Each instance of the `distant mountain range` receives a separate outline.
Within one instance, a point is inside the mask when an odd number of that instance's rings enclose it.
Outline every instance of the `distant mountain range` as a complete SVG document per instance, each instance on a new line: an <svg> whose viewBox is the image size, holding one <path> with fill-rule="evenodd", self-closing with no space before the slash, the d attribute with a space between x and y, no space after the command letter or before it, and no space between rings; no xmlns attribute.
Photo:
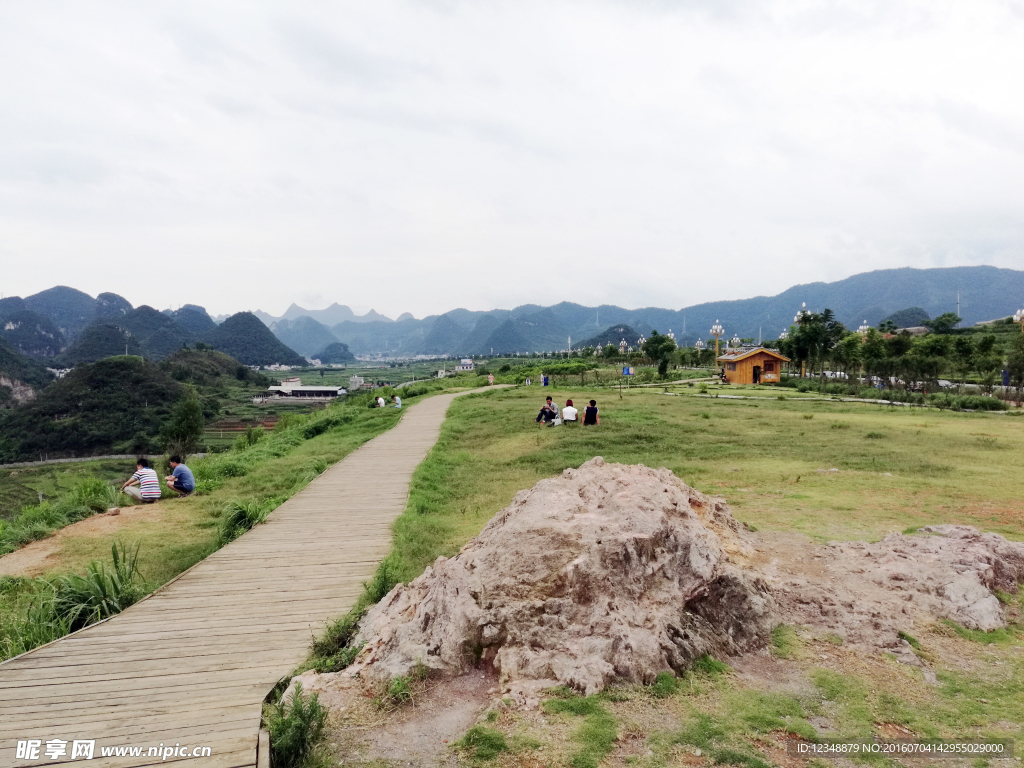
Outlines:
<svg viewBox="0 0 1024 768"><path fill-rule="evenodd" d="M548 307L527 304L511 310L474 311L459 309L417 320L407 313L396 320L370 319L371 315L330 323L336 317L348 317L352 310L336 304L326 310L308 311L294 305L280 318L261 316L278 338L302 354L314 355L330 337L345 344L357 355L410 356L419 354L456 355L563 350L571 343L574 348L600 341L608 344L616 326L627 326L636 336L673 331L680 344L691 345L699 338L707 338L710 327L718 320L730 337L773 339L789 327L804 302L812 312L830 308L847 327L856 328L863 323L874 326L893 314L913 307L915 316L936 316L959 308L965 324L1006 316L1019 309L1024 298L1024 271L983 266L927 269L903 268L862 273L837 282L797 285L777 295L706 303L677 310L658 308L627 309L612 305L589 307L567 302Z"/></svg>
<svg viewBox="0 0 1024 768"><path fill-rule="evenodd" d="M185 344L208 343L248 364L299 364L304 356L341 362L352 359L352 354L389 356L497 354L551 351L600 343L618 343L618 339L672 331L680 344L691 345L718 320L730 337L773 339L789 326L803 302L812 312L830 308L846 326L873 325L906 309L906 318L932 317L958 309L966 324L1011 315L1024 302L1024 271L983 266L927 269L903 268L862 273L837 282L797 285L777 295L706 303L677 310L660 308L627 309L612 305L591 307L565 302L549 307L523 305L510 310L473 311L462 308L417 320L407 312L394 321L373 311L361 316L339 303L322 310L307 310L294 304L279 318L258 310L215 319L195 304L161 312L145 306L136 308L117 294L105 293L95 298L71 288L57 287L23 299L16 297L0 300L0 336L17 351L32 358L66 365L132 350L159 360Z"/></svg>

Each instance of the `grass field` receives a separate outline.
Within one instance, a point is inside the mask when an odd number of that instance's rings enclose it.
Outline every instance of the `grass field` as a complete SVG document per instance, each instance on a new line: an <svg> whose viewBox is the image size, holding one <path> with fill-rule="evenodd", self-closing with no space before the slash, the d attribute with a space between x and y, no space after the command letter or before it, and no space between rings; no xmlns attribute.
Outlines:
<svg viewBox="0 0 1024 768"><path fill-rule="evenodd" d="M402 581L414 576L439 554L453 554L522 489L600 454L608 461L667 467L689 484L705 492L725 496L738 518L759 528L805 533L814 539L878 539L888 532L938 522L973 524L1017 540L1024 538L1024 511L1019 477L1024 473L1024 420L1001 414L952 413L933 409L911 409L795 397L765 397L763 402L665 394L656 389L618 391L554 390L559 400L571 396L577 403L597 398L603 424L596 428L545 428L533 422L546 391L524 388L462 398L453 405L437 446L415 475L408 509L396 525L394 564Z"/></svg>
<svg viewBox="0 0 1024 768"><path fill-rule="evenodd" d="M758 401L702 397L685 385L670 396L657 389L618 391L557 388L557 399L598 400L603 424L597 428L539 427L533 420L547 391L534 387L464 397L453 404L436 448L416 472L407 509L397 523L387 571L401 582L413 578L439 555L451 556L522 489L600 454L608 461L668 467L692 487L727 498L736 516L757 529L803 534L815 541L869 539L930 523L963 523L1024 540L1024 494L1018 481L1024 469L1024 421L1014 416L899 408L803 397L786 390L758 390ZM997 637L937 624L914 642L938 674L938 684L926 685L919 670L883 656L868 657L842 647L835 636L817 637L809 630L785 626L776 633L771 662L739 674L714 663L660 688L618 688L577 703L561 704L557 691L539 712L506 711L490 717L463 741L460 754L468 762L506 766L695 765L718 763L763 768L771 764L808 765L785 757L786 733L815 735L816 723L829 722L831 737L1022 737L1020 713L1024 710L1024 628L1017 624ZM475 743L490 743L493 761L473 757ZM1020 617L1020 596L1009 596L1011 614ZM732 386L720 392L754 394Z"/></svg>

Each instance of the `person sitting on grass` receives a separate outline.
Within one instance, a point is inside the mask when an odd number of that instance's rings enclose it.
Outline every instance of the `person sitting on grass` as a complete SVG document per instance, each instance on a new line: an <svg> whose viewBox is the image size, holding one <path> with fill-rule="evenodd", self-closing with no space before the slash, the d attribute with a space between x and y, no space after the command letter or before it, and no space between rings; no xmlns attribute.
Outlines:
<svg viewBox="0 0 1024 768"><path fill-rule="evenodd" d="M574 407L572 399L568 399L566 402L566 406L562 409L562 418L564 423L576 423L578 420L578 410Z"/></svg>
<svg viewBox="0 0 1024 768"><path fill-rule="evenodd" d="M552 396L548 396L544 405L535 420L536 423L541 423L550 424L558 415L558 406L552 402Z"/></svg>
<svg viewBox="0 0 1024 768"><path fill-rule="evenodd" d="M161 490L156 472L150 467L147 459L140 457L137 461L137 469L130 479L123 484L121 491L144 504L153 503L161 498Z"/></svg>
<svg viewBox="0 0 1024 768"><path fill-rule="evenodd" d="M401 398L397 394L393 396L392 407L400 409L402 408Z"/></svg>
<svg viewBox="0 0 1024 768"><path fill-rule="evenodd" d="M583 424L584 426L593 425L600 425L599 413L596 402L595 400L590 400L589 405L585 410Z"/></svg>
<svg viewBox="0 0 1024 768"><path fill-rule="evenodd" d="M172 470L172 474L164 478L167 482L167 486L179 494L179 496L188 496L195 490L195 481L194 476L190 469L182 462L180 456L175 455L170 457L169 463Z"/></svg>

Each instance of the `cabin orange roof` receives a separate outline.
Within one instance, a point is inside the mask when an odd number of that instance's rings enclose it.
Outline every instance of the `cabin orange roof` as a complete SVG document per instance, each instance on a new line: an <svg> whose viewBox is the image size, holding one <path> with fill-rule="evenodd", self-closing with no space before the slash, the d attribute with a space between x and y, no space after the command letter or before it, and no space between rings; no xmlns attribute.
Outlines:
<svg viewBox="0 0 1024 768"><path fill-rule="evenodd" d="M717 361L735 362L759 353L765 353L785 362L790 362L790 359L773 350L767 349L763 347L758 347L750 350L745 350L738 353L723 355L717 358Z"/></svg>

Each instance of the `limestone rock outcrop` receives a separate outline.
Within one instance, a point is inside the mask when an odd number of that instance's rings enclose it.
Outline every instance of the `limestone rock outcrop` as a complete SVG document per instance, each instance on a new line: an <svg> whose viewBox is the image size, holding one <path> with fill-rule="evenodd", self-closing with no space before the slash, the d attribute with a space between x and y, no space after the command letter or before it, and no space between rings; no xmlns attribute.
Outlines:
<svg viewBox="0 0 1024 768"><path fill-rule="evenodd" d="M684 671L699 655L733 655L762 644L778 621L774 601L764 581L739 567L750 550L742 529L722 499L707 496L689 487L668 470L606 463L600 456L522 492L452 559L440 558L411 584L397 586L364 618L356 641L367 645L344 674L374 685L410 673L419 665L447 677L481 664L493 665L505 685L513 681L549 681L592 694L614 681L650 683L660 671Z"/></svg>

